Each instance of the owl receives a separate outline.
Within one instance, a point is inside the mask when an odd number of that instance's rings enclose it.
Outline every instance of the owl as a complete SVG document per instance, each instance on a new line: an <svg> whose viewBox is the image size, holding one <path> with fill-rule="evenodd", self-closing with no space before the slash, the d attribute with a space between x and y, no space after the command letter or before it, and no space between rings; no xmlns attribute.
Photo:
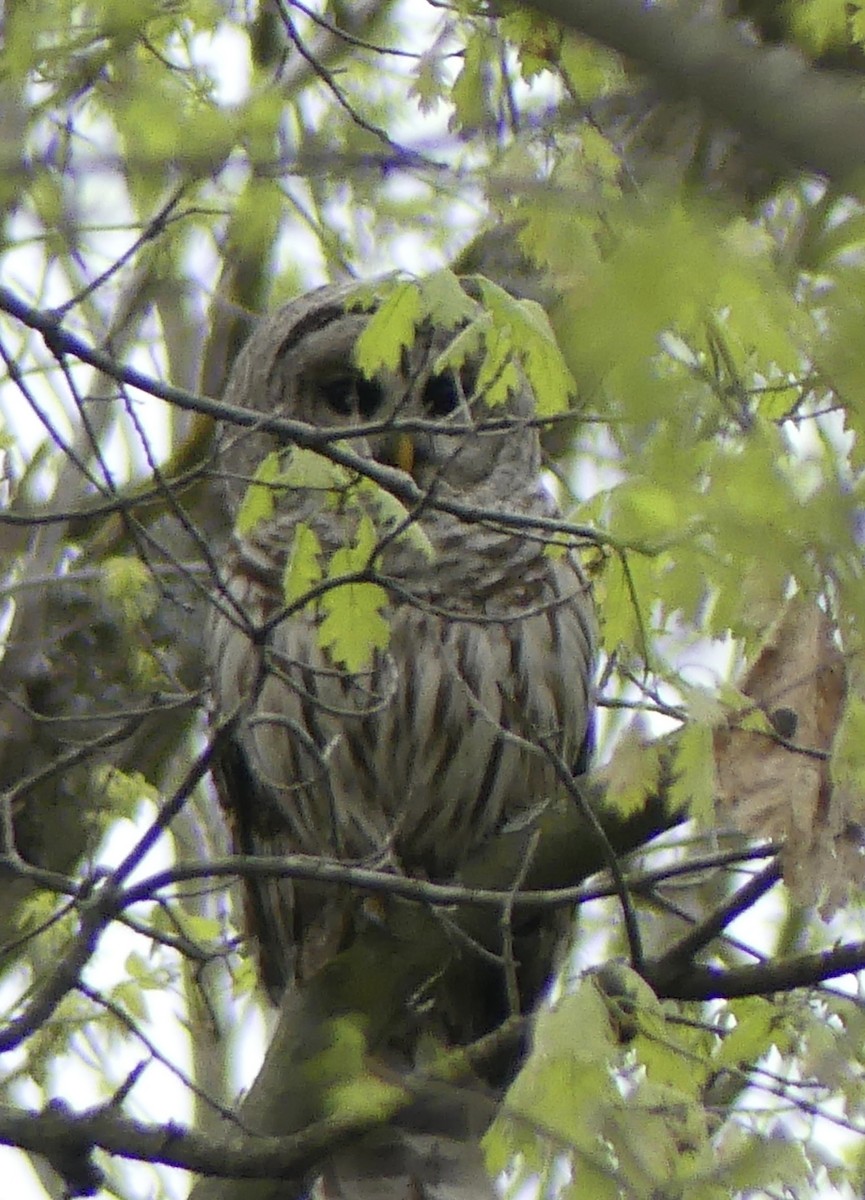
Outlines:
<svg viewBox="0 0 865 1200"><path fill-rule="evenodd" d="M502 831L529 824L560 787L550 754L576 767L584 753L591 722L595 616L587 582L571 554L553 554L532 520L556 514L541 481L541 452L530 387L518 372L505 404L488 405L476 361L442 368L456 331L422 324L397 365L368 378L355 366L354 348L371 315L353 302L353 285L322 287L260 322L236 361L224 398L227 403L262 415L295 419L327 433L373 468L387 468L366 488L348 471L326 486L310 476L273 489L265 515L240 525L223 560L206 635L215 716L240 715L217 767L217 786L240 853L279 856L300 852L437 881L459 880L462 865ZM365 900L345 888L259 876L245 883L247 919L265 989L275 1003L294 981L303 981L349 941ZM345 546L356 545L361 527L376 530L370 559L388 633L360 668L349 670L323 634L326 615L321 599L286 605L285 579L302 541L324 565ZM269 453L290 464L291 448L256 426L223 430L218 466L231 504L238 508L254 474ZM388 480L411 484L395 514L381 500Z"/></svg>

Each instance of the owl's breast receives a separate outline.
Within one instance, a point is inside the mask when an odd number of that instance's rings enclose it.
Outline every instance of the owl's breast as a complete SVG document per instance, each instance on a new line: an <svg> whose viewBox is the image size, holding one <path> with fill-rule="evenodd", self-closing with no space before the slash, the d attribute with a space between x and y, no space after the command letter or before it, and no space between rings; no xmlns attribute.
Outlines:
<svg viewBox="0 0 865 1200"><path fill-rule="evenodd" d="M244 756L268 803L261 822L284 826L289 844L304 852L395 864L435 876L450 875L468 854L507 822L522 818L555 793L556 776L547 750L576 762L589 720L594 654L592 605L583 580L570 560L553 561L535 547L529 555L514 549L527 543L502 535L486 537L482 553L450 526L436 532L432 560L414 546L397 546L382 560L382 582L393 581L387 612L391 638L366 669L351 674L334 661L320 640L321 614L308 607L275 623L260 639L231 617L228 604L214 614L210 642L215 649L213 683L219 712L246 704L240 739ZM285 567L254 543L236 552L227 586L233 602L255 625L277 618L283 603L273 584Z"/></svg>

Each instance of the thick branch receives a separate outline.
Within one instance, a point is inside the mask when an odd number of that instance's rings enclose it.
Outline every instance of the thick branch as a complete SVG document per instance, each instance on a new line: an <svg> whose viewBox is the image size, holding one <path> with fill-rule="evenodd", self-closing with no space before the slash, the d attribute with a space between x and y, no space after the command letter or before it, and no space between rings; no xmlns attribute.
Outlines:
<svg viewBox="0 0 865 1200"><path fill-rule="evenodd" d="M811 987L846 974L865 970L865 942L858 942L825 951L801 955L775 962L763 962L727 969L693 964L683 968L677 976L665 971L655 976L653 963L646 964L645 977L661 997L686 1000L729 999L746 996L767 996L800 988Z"/></svg>
<svg viewBox="0 0 865 1200"><path fill-rule="evenodd" d="M248 1179L282 1177L309 1169L327 1150L348 1133L355 1137L374 1121L320 1122L293 1136L283 1137L249 1134L237 1126L232 1130L221 1128L217 1136L202 1134L175 1123L151 1124L125 1117L109 1106L76 1114L63 1106L50 1106L40 1112L0 1104L0 1143L45 1156L63 1175L69 1176L74 1164L86 1162L95 1148L124 1158L172 1166L211 1176Z"/></svg>
<svg viewBox="0 0 865 1200"><path fill-rule="evenodd" d="M761 142L799 168L824 175L853 188L865 164L865 109L858 85L810 66L790 48L768 48L749 43L733 23L712 18L702 11L692 17L680 8L634 0L526 0L527 5L633 59L671 94L690 97L746 135Z"/></svg>

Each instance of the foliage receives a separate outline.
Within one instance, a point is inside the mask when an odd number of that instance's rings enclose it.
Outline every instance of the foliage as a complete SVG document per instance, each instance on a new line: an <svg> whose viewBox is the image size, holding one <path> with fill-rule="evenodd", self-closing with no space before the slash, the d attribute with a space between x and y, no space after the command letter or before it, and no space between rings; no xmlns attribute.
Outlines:
<svg viewBox="0 0 865 1200"><path fill-rule="evenodd" d="M247 318L331 277L364 280L356 304L374 311L356 347L354 366L366 377L394 368L428 321L452 334L437 370L480 364L471 386L493 413L522 376L535 392L552 486L568 516L548 540L583 555L602 617L600 777L610 827L640 831L615 846L625 878L581 898L571 956L485 1143L491 1167L560 1197L842 1195L861 1187L865 1117L865 1029L855 970L865 967L861 901L865 589L862 565L865 281L861 182L803 178L779 154L754 157L746 138L645 89L625 60L526 7L392 2L236 5L88 0L8 0L0 81L0 357L0 560L0 776L3 804L0 1139L9 1110L68 1099L162 1124L170 1114L208 1132L249 1079L235 1069L256 1039L242 1018L258 1005L226 873L207 870L226 845L208 786L201 655L203 608L231 530L210 471L216 403ZM320 489L355 517L349 544L323 548L312 524L299 525L282 581L285 606L314 612L335 668L361 673L388 643L387 592L378 576L382 543L396 536L436 566L411 502L353 468L350 442L285 448L252 465L235 529L254 538L287 489ZM787 42L821 64L861 71L865 8L836 0L790 5L759 0L738 7L766 40ZM403 1091L368 1064L365 1037L347 1018L319 1056L332 1087L326 1105L369 1119L398 1110ZM134 1152L98 1155L108 1196L184 1195L188 1181ZM825 623L836 675L829 690L790 613ZM771 873L782 834L800 855ZM789 756L811 764L807 804ZM808 707L808 720L782 724L795 703ZM29 1171L15 1194L42 1194ZM23 1148L2 1161L23 1173ZM690 823L650 844L673 820Z"/></svg>

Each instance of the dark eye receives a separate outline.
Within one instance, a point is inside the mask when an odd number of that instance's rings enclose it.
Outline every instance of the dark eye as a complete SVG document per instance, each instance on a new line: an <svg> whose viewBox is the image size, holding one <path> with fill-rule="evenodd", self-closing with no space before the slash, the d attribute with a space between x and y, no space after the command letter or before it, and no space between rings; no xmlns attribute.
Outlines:
<svg viewBox="0 0 865 1200"><path fill-rule="evenodd" d="M370 380L360 376L356 382L357 401L359 414L365 419L369 420L374 416L382 404L383 396L381 386L374 380Z"/></svg>
<svg viewBox="0 0 865 1200"><path fill-rule="evenodd" d="M383 397L380 385L376 382L360 376L347 376L320 383L320 391L326 405L333 413L342 417L349 417L357 415L366 420L372 418L381 405Z"/></svg>
<svg viewBox="0 0 865 1200"><path fill-rule="evenodd" d="M352 381L348 379L336 379L321 384L321 394L326 404L331 411L341 416L350 416L352 412Z"/></svg>
<svg viewBox="0 0 865 1200"><path fill-rule="evenodd" d="M427 412L434 417L443 417L453 412L460 400L459 392L455 378L450 372L446 374L431 377L427 382L423 390L422 402Z"/></svg>

